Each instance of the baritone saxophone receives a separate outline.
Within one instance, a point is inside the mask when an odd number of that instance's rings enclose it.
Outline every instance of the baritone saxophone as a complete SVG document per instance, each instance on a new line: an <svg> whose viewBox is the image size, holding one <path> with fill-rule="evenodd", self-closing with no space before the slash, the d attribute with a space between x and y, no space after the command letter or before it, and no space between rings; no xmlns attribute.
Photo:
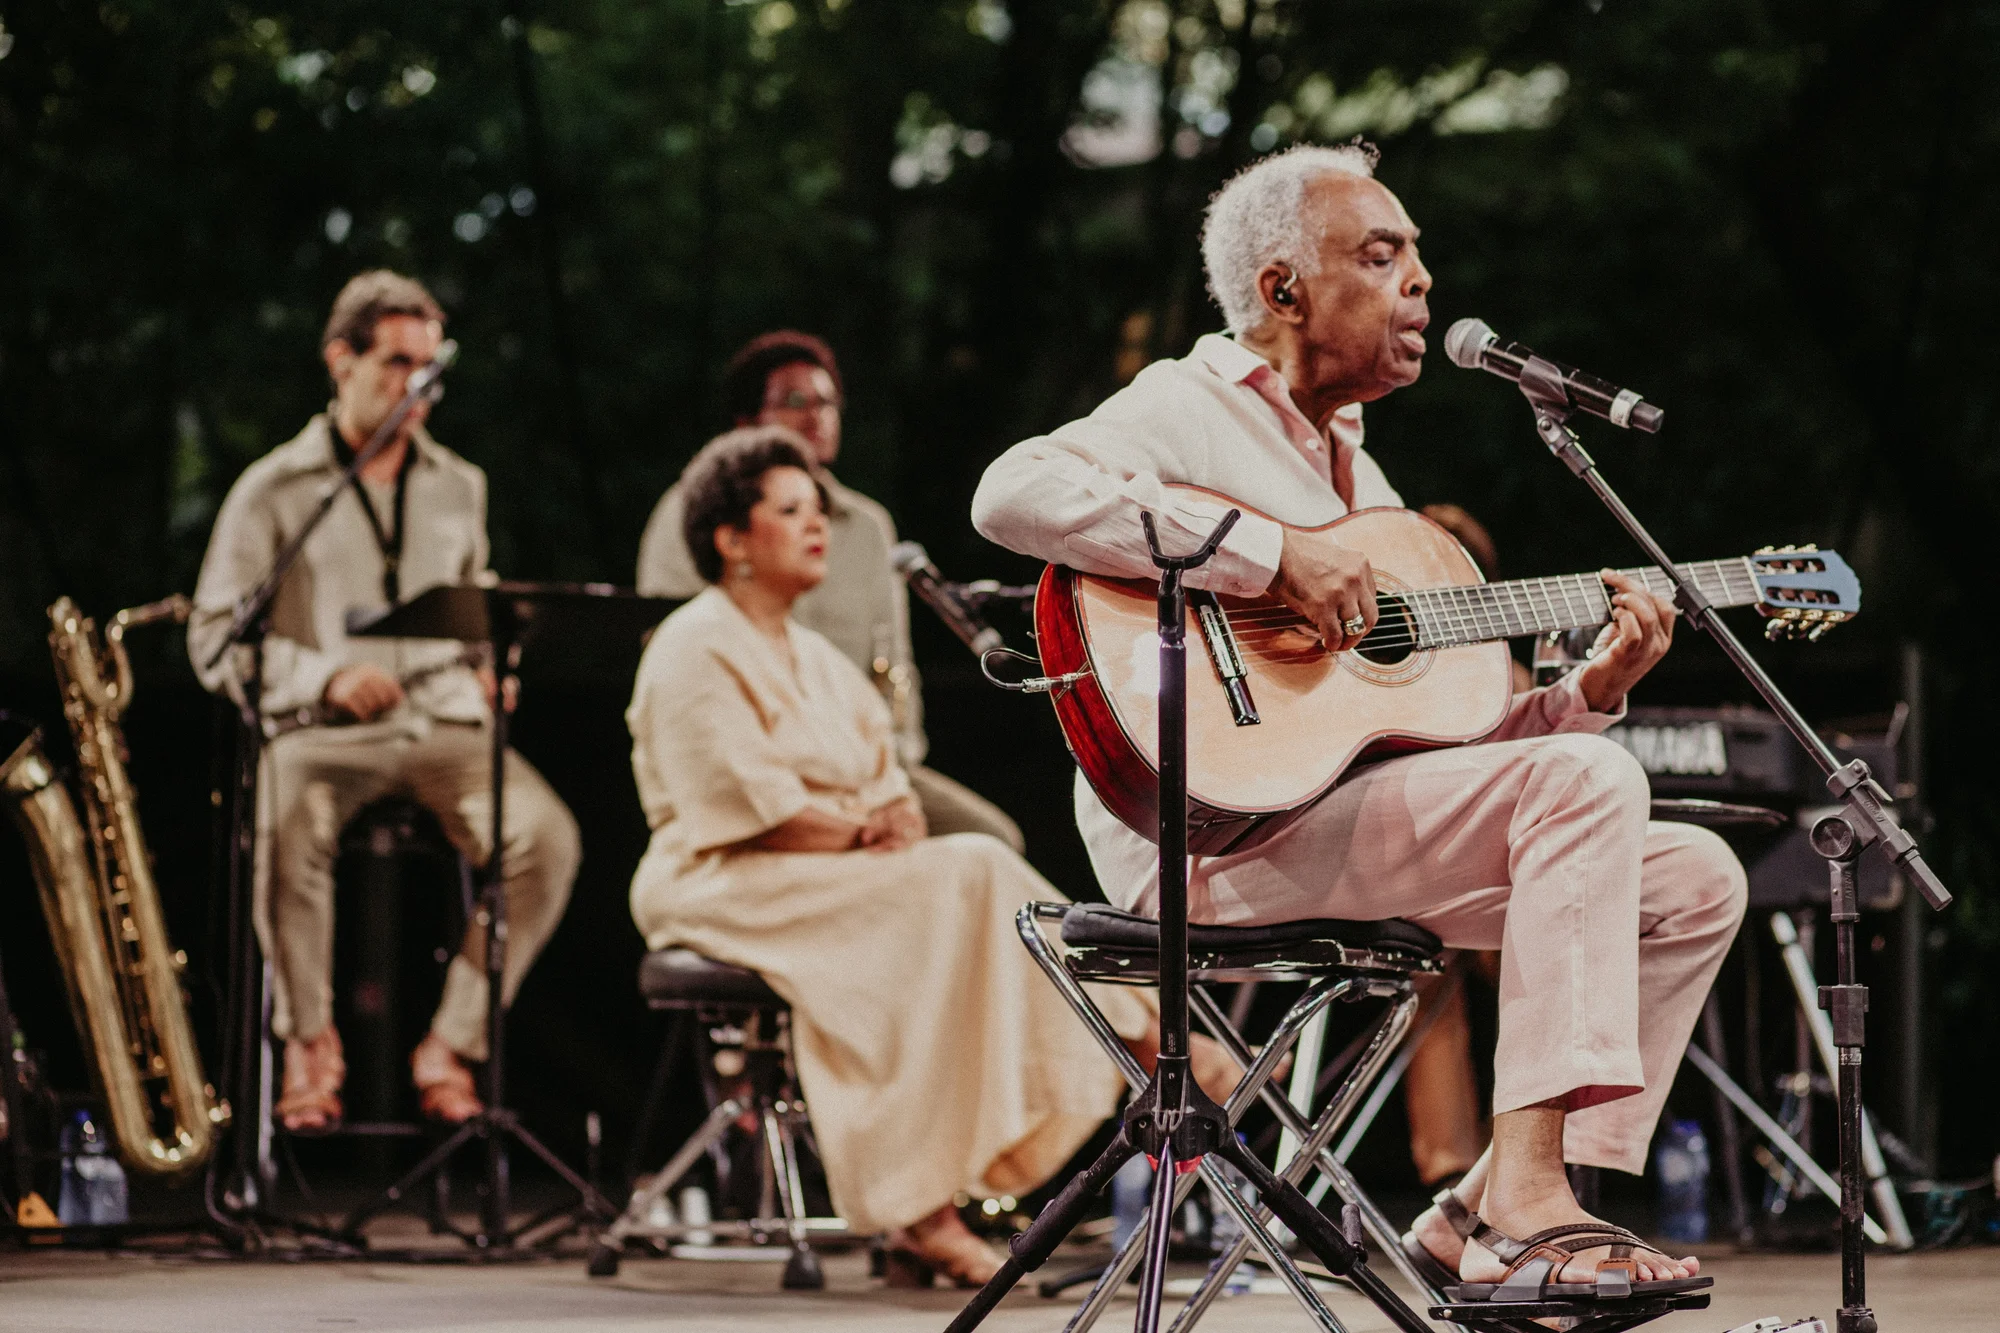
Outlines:
<svg viewBox="0 0 2000 1333"><path fill-rule="evenodd" d="M160 620L185 621L189 602L179 596L118 613L102 635L66 596L50 606L52 657L76 753L77 789L83 817L33 734L0 767L0 786L23 833L80 1036L107 1106L113 1138L126 1165L150 1176L172 1179L196 1170L208 1160L228 1111L205 1081L180 979L186 958L171 947L128 773L120 718L133 696L132 672L122 639L128 628Z"/></svg>

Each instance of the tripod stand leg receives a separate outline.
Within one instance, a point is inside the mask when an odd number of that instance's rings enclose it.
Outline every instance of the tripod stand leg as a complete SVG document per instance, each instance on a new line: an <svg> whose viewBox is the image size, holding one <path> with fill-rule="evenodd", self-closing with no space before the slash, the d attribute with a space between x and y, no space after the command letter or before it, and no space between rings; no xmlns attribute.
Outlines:
<svg viewBox="0 0 2000 1333"><path fill-rule="evenodd" d="M511 1111L495 1118L494 1133L507 1135L523 1146L553 1171L580 1196L582 1206L591 1217L601 1220L613 1216L617 1209L592 1183L577 1172L521 1124Z"/></svg>
<svg viewBox="0 0 2000 1333"><path fill-rule="evenodd" d="M776 1191L785 1223L791 1254L784 1271L780 1286L787 1290L819 1290L825 1287L825 1278L817 1258L807 1242L803 1219L807 1212L796 1157L796 1149L789 1125L771 1103L765 1102L762 1114L766 1151L777 1174Z"/></svg>
<svg viewBox="0 0 2000 1333"><path fill-rule="evenodd" d="M1073 1228L1091 1199L1107 1188L1113 1175L1137 1152L1122 1128L1102 1155L1083 1172L1074 1177L1024 1232L1010 1240L1008 1260L947 1327L947 1333L967 1333L978 1326L1023 1276L1038 1269Z"/></svg>
<svg viewBox="0 0 2000 1333"><path fill-rule="evenodd" d="M1249 1178L1264 1205L1293 1231L1333 1274L1345 1277L1404 1333L1433 1333L1432 1325L1407 1307L1386 1283L1368 1267L1364 1253L1290 1183L1275 1176L1247 1147L1232 1138L1220 1145L1217 1152Z"/></svg>
<svg viewBox="0 0 2000 1333"><path fill-rule="evenodd" d="M1175 1181L1180 1173L1170 1144L1163 1148L1156 1164L1151 1203L1145 1226L1144 1267L1142 1271L1134 1333L1157 1333L1162 1305L1174 1212Z"/></svg>
<svg viewBox="0 0 2000 1333"><path fill-rule="evenodd" d="M1150 1209L1109 1264L1098 1271L1091 1291L1064 1328L1064 1333L1085 1333L1094 1326L1114 1297L1128 1282L1144 1256L1150 1215ZM1173 1207L1177 1213L1191 1193L1197 1178L1193 1173L1181 1176L1175 1183Z"/></svg>
<svg viewBox="0 0 2000 1333"><path fill-rule="evenodd" d="M481 1129L480 1122L476 1119L467 1122L442 1142L379 1196L352 1212L339 1227L339 1234L344 1237L358 1236L360 1227L375 1216L399 1202L410 1187L440 1169L455 1151Z"/></svg>
<svg viewBox="0 0 2000 1333"><path fill-rule="evenodd" d="M1775 1148L1801 1176L1829 1200L1839 1201L1840 1188L1833 1178L1809 1156L1792 1136L1751 1098L1699 1045L1690 1044L1685 1057L1751 1124L1771 1147ZM1879 1244L1885 1242L1886 1234L1873 1219L1863 1216L1863 1227L1869 1239Z"/></svg>
<svg viewBox="0 0 2000 1333"><path fill-rule="evenodd" d="M1718 1087L1713 1089L1713 1102L1730 1211L1730 1228L1741 1244L1751 1237L1746 1187L1742 1167L1742 1151L1736 1115L1726 1095ZM1726 1065L1726 1050L1719 1006L1712 991L1705 1002L1701 1018L1702 1041L1711 1057L1719 1065Z"/></svg>

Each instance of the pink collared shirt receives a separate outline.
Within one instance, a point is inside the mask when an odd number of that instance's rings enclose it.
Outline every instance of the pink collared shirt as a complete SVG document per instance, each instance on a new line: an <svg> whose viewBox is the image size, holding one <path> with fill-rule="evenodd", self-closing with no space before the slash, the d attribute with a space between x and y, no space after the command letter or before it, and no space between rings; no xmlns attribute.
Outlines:
<svg viewBox="0 0 2000 1333"><path fill-rule="evenodd" d="M1165 484L1188 483L1224 493L1284 523L1305 527L1323 525L1357 508L1402 505L1402 500L1364 448L1361 405L1342 407L1323 436L1294 404L1281 377L1263 357L1226 337L1208 334L1185 359L1154 362L1089 416L1015 446L989 467L974 498L973 521L983 536L1011 549L1102 576L1146 578L1154 575L1138 516L1153 511L1163 545L1182 552L1199 544L1227 509L1220 504L1168 493ZM1190 585L1247 597L1265 591L1277 572L1283 541L1280 523L1245 512L1209 565L1189 576Z"/></svg>

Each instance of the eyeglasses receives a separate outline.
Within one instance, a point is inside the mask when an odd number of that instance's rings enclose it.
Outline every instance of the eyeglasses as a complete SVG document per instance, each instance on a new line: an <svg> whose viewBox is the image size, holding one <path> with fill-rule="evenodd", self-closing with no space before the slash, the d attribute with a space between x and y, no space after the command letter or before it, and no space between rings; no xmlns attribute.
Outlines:
<svg viewBox="0 0 2000 1333"><path fill-rule="evenodd" d="M838 411L844 405L839 397L823 397L796 390L768 398L764 402L765 409L781 409L795 411L816 411L829 408Z"/></svg>

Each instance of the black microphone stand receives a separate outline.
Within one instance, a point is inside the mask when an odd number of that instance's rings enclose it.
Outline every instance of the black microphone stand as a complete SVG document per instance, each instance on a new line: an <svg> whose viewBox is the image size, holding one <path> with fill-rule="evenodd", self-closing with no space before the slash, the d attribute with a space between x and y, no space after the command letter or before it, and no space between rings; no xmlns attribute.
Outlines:
<svg viewBox="0 0 2000 1333"><path fill-rule="evenodd" d="M1843 764L1719 617L1693 581L1680 573L1669 556L1607 482L1566 422L1573 408L1560 368L1540 357L1529 358L1518 385L1534 410L1536 430L1544 443L1605 506L1673 585L1676 604L1693 628L1710 635L1826 775L1826 788L1846 809L1819 820L1811 832L1812 845L1828 864L1836 945L1836 985L1820 987L1819 1005L1830 1013L1839 1062L1837 1085L1841 1230L1842 1305L1837 1314L1838 1333L1875 1333L1877 1322L1866 1304L1861 1073L1868 991L1857 979L1854 933L1859 917L1854 864L1863 849L1875 845L1911 879L1933 910L1942 910L1953 897L1925 861L1913 838L1886 811L1891 799L1860 758Z"/></svg>
<svg viewBox="0 0 2000 1333"><path fill-rule="evenodd" d="M1023 1277L1041 1267L1081 1217L1089 1202L1136 1153L1143 1152L1156 1162L1135 1333L1158 1333L1177 1177L1212 1152L1237 1167L1249 1180L1263 1204L1290 1228L1332 1273L1347 1279L1405 1333L1430 1333L1432 1326L1407 1307L1367 1264L1357 1231L1349 1236L1291 1184L1279 1178L1235 1136L1224 1112L1195 1083L1190 1066L1187 850L1185 572L1207 563L1241 514L1232 508L1193 554L1174 557L1160 550L1152 513L1141 513L1149 548L1160 575L1158 601L1159 666L1158 722L1159 970L1161 1050L1148 1086L1128 1102L1120 1128L1103 1154L1065 1186L1026 1231L1010 1239L1008 1260L948 1326L948 1333L970 1333Z"/></svg>
<svg viewBox="0 0 2000 1333"><path fill-rule="evenodd" d="M208 1205L217 1222L244 1241L260 1240L264 1224L274 1222L298 1231L332 1236L332 1230L274 1216L266 1207L270 1099L264 1064L265 966L253 922L258 788L265 733L262 709L264 650L272 605L312 534L366 466L386 449L419 404L434 404L443 396L442 374L456 356L456 344L446 341L432 361L412 374L401 400L320 498L304 524L278 551L263 579L237 603L227 634L203 665L210 670L233 649L241 649L239 728L230 815L228 886L229 1007L225 1024L224 1080L232 1110L232 1142L227 1164L219 1154L208 1172ZM217 1198L218 1173L228 1171ZM338 431L338 421L329 420L329 431Z"/></svg>

